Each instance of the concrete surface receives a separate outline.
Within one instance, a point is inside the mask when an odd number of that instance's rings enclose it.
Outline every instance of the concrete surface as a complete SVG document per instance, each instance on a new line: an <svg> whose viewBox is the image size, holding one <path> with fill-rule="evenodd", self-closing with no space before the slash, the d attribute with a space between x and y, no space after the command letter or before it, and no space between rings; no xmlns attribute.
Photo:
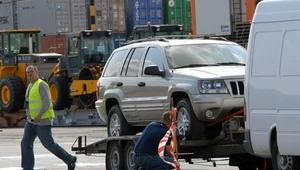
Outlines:
<svg viewBox="0 0 300 170"><path fill-rule="evenodd" d="M23 128L0 128L0 170L21 170L20 166L21 158L20 142L22 138L23 134ZM79 135L83 136L86 135L88 140L87 142L91 143L104 138L107 136L106 127L66 127L62 128L58 127L54 127L52 130L53 136L55 141L70 153L75 154L75 153L71 151L71 147L74 142ZM60 159L56 157L42 146L38 138L37 138L35 142L34 148L35 154L35 162L36 166L35 169L40 170L66 170L67 166ZM186 163L182 160L180 160L182 170L238 170L238 168L228 166L228 160L225 158L221 160L216 162L217 167L213 167L211 162L207 162L200 159L195 159L192 165ZM105 154L98 154L90 156L82 155L77 155L78 160L77 165L77 170L105 170Z"/></svg>

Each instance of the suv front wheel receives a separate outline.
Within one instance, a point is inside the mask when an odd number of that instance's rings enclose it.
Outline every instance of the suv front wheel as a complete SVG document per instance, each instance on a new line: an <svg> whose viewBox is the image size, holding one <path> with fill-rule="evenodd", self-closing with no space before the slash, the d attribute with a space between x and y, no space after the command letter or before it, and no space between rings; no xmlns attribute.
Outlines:
<svg viewBox="0 0 300 170"><path fill-rule="evenodd" d="M179 138L184 139L188 139L193 140L202 139L204 135L205 126L204 122L199 121L197 117L196 117L190 102L188 98L183 98L178 102L177 107L178 112L177 117L177 128L179 136Z"/></svg>
<svg viewBox="0 0 300 170"><path fill-rule="evenodd" d="M116 136L131 135L132 133L132 129L130 125L129 125L124 117L120 108L119 105L115 105L109 110L108 117L108 121L107 128L108 136Z"/></svg>

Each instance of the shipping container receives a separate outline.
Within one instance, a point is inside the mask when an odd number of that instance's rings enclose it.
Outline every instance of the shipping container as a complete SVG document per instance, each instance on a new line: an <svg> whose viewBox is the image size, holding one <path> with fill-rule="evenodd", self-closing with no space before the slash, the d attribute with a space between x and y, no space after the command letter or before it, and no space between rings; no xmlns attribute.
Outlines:
<svg viewBox="0 0 300 170"><path fill-rule="evenodd" d="M231 33L231 29L230 8L230 4L229 0L196 0L191 0L192 25L193 34L201 35L204 34L225 35L230 35Z"/></svg>
<svg viewBox="0 0 300 170"><path fill-rule="evenodd" d="M72 0L70 1L71 5L71 16L72 32L80 32L80 31L88 29L88 19L87 21L89 14L89 5L88 1L84 0Z"/></svg>
<svg viewBox="0 0 300 170"><path fill-rule="evenodd" d="M182 24L184 27L185 31L190 32L191 32L192 28L191 12L190 1L191 0L165 0L164 3L164 20L165 24Z"/></svg>
<svg viewBox="0 0 300 170"><path fill-rule="evenodd" d="M0 30L13 29L14 29L14 22L13 5L12 0L2 0L0 4Z"/></svg>
<svg viewBox="0 0 300 170"><path fill-rule="evenodd" d="M113 35L115 48L118 48L122 46L123 44L127 39L127 34L125 33L114 33Z"/></svg>
<svg viewBox="0 0 300 170"><path fill-rule="evenodd" d="M21 0L17 2L18 29L41 29L42 34L51 34L77 32L80 30L87 29L87 7L84 0L79 0Z"/></svg>
<svg viewBox="0 0 300 170"><path fill-rule="evenodd" d="M257 3L258 3L262 0L246 0L246 9L247 21L251 21L253 17L256 7Z"/></svg>
<svg viewBox="0 0 300 170"><path fill-rule="evenodd" d="M47 53L51 52L58 53L64 55L65 53L66 35L64 34L60 34L62 35L49 35L41 36L41 48L43 53Z"/></svg>
<svg viewBox="0 0 300 170"><path fill-rule="evenodd" d="M95 18L96 30L103 31L107 30L111 30L115 32L125 32L126 30L125 11L125 9L124 0L95 0L94 3L95 14Z"/></svg>
<svg viewBox="0 0 300 170"><path fill-rule="evenodd" d="M231 19L233 23L238 22L243 22L247 21L246 8L246 0L230 0L230 6L231 10L230 8Z"/></svg>
<svg viewBox="0 0 300 170"><path fill-rule="evenodd" d="M133 27L136 25L146 25L150 21L152 25L156 25L163 24L164 22L164 13L163 0L127 0L125 1L126 11L126 26L128 31L133 31Z"/></svg>

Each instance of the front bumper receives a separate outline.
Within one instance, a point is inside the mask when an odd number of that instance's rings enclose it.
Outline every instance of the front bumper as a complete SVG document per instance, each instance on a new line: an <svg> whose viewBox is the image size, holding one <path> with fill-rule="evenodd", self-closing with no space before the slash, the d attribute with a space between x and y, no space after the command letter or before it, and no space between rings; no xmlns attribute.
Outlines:
<svg viewBox="0 0 300 170"><path fill-rule="evenodd" d="M200 121L209 122L213 122L221 119L229 115L229 113L233 111L237 111L243 108L244 106L244 98L242 97L233 97L229 94L198 94L192 96L191 103L194 110L194 112L196 116ZM206 117L206 111L209 110L213 111L213 116L210 118Z"/></svg>

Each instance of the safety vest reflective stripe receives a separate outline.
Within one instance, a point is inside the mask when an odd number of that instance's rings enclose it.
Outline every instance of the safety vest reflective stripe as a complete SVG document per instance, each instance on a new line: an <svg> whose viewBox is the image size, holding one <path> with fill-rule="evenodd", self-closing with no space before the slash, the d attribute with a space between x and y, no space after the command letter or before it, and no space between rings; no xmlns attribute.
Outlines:
<svg viewBox="0 0 300 170"><path fill-rule="evenodd" d="M29 113L33 113L37 112L37 113L42 109L40 108L34 108L36 109L32 109L28 110L31 112ZM48 111L49 110L54 108L53 107L49 107Z"/></svg>

